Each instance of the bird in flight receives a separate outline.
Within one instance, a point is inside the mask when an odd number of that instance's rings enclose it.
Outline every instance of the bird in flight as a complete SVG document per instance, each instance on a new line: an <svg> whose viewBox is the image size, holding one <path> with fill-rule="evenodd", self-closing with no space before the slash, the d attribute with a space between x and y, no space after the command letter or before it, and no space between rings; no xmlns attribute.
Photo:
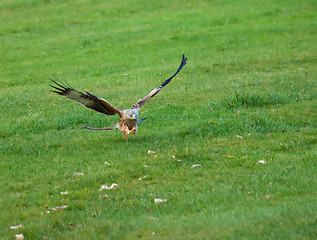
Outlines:
<svg viewBox="0 0 317 240"><path fill-rule="evenodd" d="M132 105L132 109L122 110L114 106L104 99L95 96L88 92L82 93L72 88L69 84L65 83L59 83L51 79L51 81L56 85L49 85L55 89L50 91L66 97L70 99L74 100L86 107L95 111L108 115L113 115L118 114L120 118L116 125L112 127L99 128L87 127L82 128L93 130L109 130L118 129L128 140L129 134L133 133L135 137L137 133L138 127L137 125L146 119L146 116L138 120L139 111L148 100L153 97L175 77L186 64L187 59L183 53L182 61L180 65L175 74L166 80L158 87L154 89L145 97L143 99L139 99L137 103Z"/></svg>

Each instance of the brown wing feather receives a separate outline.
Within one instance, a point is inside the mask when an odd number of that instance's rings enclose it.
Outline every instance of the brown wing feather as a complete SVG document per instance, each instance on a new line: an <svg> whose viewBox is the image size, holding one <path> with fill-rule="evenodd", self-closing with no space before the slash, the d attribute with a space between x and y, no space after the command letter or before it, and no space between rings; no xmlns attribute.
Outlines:
<svg viewBox="0 0 317 240"><path fill-rule="evenodd" d="M57 85L49 85L55 89L51 91L54 92L58 94L66 97L70 99L74 100L88 108L96 111L102 113L109 115L113 115L117 114L121 115L121 110L115 107L105 100L101 98L99 98L87 92L85 94L77 91L67 84L57 83L52 79L50 80L56 84Z"/></svg>
<svg viewBox="0 0 317 240"><path fill-rule="evenodd" d="M165 86L179 73L182 68L186 65L187 59L183 53L183 55L182 60L180 65L178 69L175 74L166 80L158 87L154 89L144 98L139 100L137 104L132 106L135 108L140 109L149 99L153 97Z"/></svg>

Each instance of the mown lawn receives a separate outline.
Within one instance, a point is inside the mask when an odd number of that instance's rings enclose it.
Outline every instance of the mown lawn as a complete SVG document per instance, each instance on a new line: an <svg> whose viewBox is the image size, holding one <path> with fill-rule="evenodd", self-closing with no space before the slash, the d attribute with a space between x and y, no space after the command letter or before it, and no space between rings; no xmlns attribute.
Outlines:
<svg viewBox="0 0 317 240"><path fill-rule="evenodd" d="M25 239L310 239L317 238L317 100L317 43L317 1L249 1L178 1L117 1L5 0L0 3L0 239L12 239L17 234L23 234ZM84 126L100 127L113 126L117 120L117 116L108 117L85 108L74 102L50 92L50 78L66 81L79 91L88 91L123 109L129 108L176 71L183 53L188 57L187 65L173 81L142 108L141 117L148 117L139 127L138 137L126 141L119 131L89 131L80 128ZM102 185L110 186L114 182L118 187L99 191ZM163 199L162 203L155 203L155 199ZM22 224L17 230L9 228Z"/></svg>

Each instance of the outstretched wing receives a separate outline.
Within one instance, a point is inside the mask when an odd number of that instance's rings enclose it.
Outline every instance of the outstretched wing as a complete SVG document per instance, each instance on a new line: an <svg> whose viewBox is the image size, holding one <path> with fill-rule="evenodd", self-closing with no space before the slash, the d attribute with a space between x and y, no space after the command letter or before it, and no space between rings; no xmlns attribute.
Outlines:
<svg viewBox="0 0 317 240"><path fill-rule="evenodd" d="M86 107L95 111L109 115L113 115L117 114L121 115L121 110L115 107L105 100L101 98L99 98L87 92L86 93L86 94L79 92L74 89L68 84L57 83L57 82L52 79L51 80L52 82L56 84L57 85L49 85L55 89L51 91L54 92L60 95L64 96L68 98L76 101Z"/></svg>
<svg viewBox="0 0 317 240"><path fill-rule="evenodd" d="M180 65L178 69L175 74L166 80L158 87L154 89L144 98L139 100L137 104L132 106L135 108L140 109L149 99L153 97L165 86L175 77L186 64L187 59L183 53L183 55L182 60Z"/></svg>

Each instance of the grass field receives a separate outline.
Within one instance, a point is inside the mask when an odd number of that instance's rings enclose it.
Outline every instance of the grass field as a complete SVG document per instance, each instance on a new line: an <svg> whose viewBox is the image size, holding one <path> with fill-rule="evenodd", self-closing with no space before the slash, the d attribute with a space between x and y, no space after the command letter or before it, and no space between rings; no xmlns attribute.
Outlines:
<svg viewBox="0 0 317 240"><path fill-rule="evenodd" d="M171 0L167 1L120 1L5 0L0 3L0 239L12 239L17 234L23 234L25 239L313 239L317 238L317 57L317 2L312 0L218 1ZM77 90L90 92L123 109L129 108L176 71L183 53L188 57L187 65L173 81L142 108L141 117L148 117L139 127L138 137L126 141L119 131L89 131L80 128L84 126L101 127L112 126L118 120L117 116L110 117L91 111L72 101L50 92L49 79L65 80ZM98 191L103 184L109 186L113 183L119 185L113 189ZM158 198L166 201L155 203ZM148 155L148 149L156 152ZM21 224L21 228L9 229ZM64 209L55 208L66 205Z"/></svg>

